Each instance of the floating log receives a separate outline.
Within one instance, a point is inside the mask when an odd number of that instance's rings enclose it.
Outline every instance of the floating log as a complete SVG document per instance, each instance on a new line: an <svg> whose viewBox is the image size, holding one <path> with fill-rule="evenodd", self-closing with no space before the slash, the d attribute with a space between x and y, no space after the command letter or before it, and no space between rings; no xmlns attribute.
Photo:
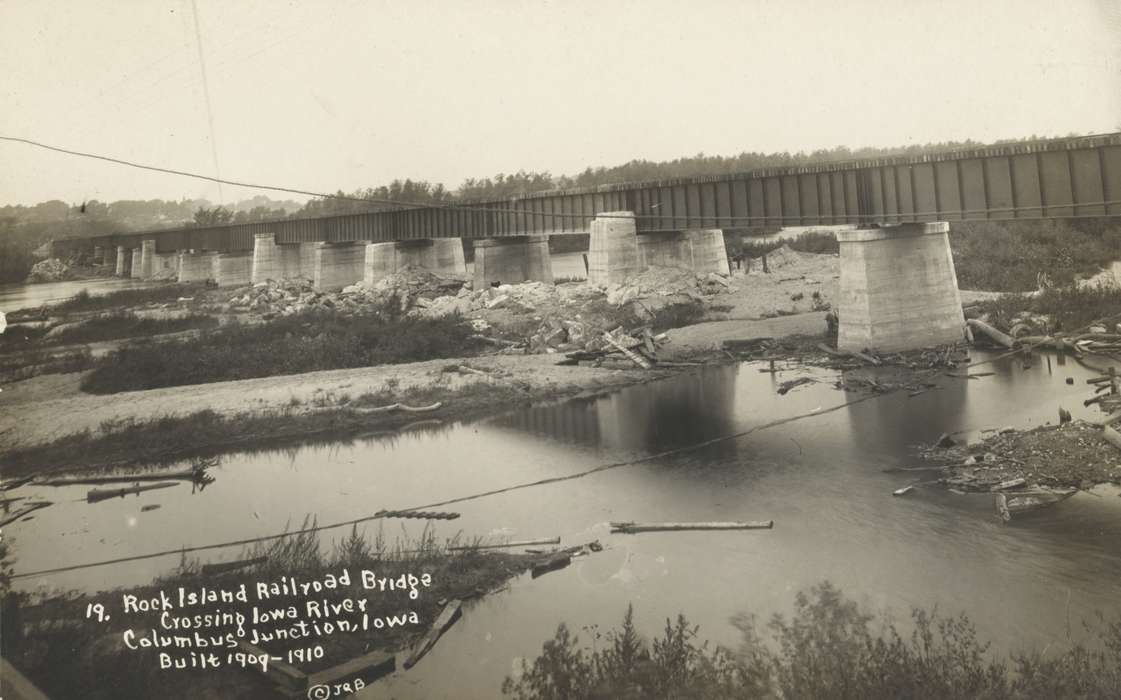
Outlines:
<svg viewBox="0 0 1121 700"><path fill-rule="evenodd" d="M385 406L368 408L358 407L352 407L351 410L365 414L371 414L388 413L398 411L402 411L412 413L422 413L434 411L438 409L442 406L442 402L437 402L428 406L414 407L399 403L396 403Z"/></svg>
<svg viewBox="0 0 1121 700"><path fill-rule="evenodd" d="M122 497L126 495L137 494L146 491L167 488L179 485L179 482L162 482L153 484L143 485L138 484L133 486L113 489L92 489L87 494L87 502L92 503L116 497Z"/></svg>
<svg viewBox="0 0 1121 700"><path fill-rule="evenodd" d="M643 532L664 531L717 530L733 530L772 529L774 524L773 519L768 521L740 522L711 522L679 523L675 522L655 523L611 522L612 533L625 533L630 534Z"/></svg>
<svg viewBox="0 0 1121 700"><path fill-rule="evenodd" d="M48 501L41 501L28 503L22 508L13 513L9 514L0 521L0 528L20 519L29 514L40 509L54 504Z"/></svg>
<svg viewBox="0 0 1121 700"><path fill-rule="evenodd" d="M452 599L444 608L432 625L429 631L404 662L404 668L408 669L415 665L435 644L445 631L460 617L462 601L458 599Z"/></svg>
<svg viewBox="0 0 1121 700"><path fill-rule="evenodd" d="M969 319L966 325L977 331L982 333L998 344L1009 349L1015 347L1017 341L1010 336L1000 331L986 323L978 319Z"/></svg>
<svg viewBox="0 0 1121 700"><path fill-rule="evenodd" d="M60 486L117 483L133 483L145 481L165 481L170 479L195 480L205 474L195 470L187 470L177 472L158 474L134 474L114 476L93 476L52 479L35 481L37 485L50 486Z"/></svg>
<svg viewBox="0 0 1121 700"><path fill-rule="evenodd" d="M541 563L535 564L531 567L531 578L535 579L548 573L567 567L571 562L572 554L561 553Z"/></svg>
<svg viewBox="0 0 1121 700"><path fill-rule="evenodd" d="M471 546L472 545L454 546L448 547L448 551L461 551L477 549L489 549L510 548L543 545L555 545L560 543L561 539L559 536L554 538L516 541L500 544L491 544Z"/></svg>
<svg viewBox="0 0 1121 700"><path fill-rule="evenodd" d="M206 564L201 567L201 571L202 575L207 576L220 574L245 568L267 562L268 558L264 556L243 560L210 564Z"/></svg>
<svg viewBox="0 0 1121 700"><path fill-rule="evenodd" d="M1103 426L1102 433L1102 437L1113 446L1119 450L1121 450L1121 434L1108 424Z"/></svg>
<svg viewBox="0 0 1121 700"><path fill-rule="evenodd" d="M914 490L914 485L909 485L904 487L897 489L892 492L893 496L901 496L905 495L909 493Z"/></svg>
<svg viewBox="0 0 1121 700"><path fill-rule="evenodd" d="M259 657L265 657L269 659L264 675L285 690L303 693L308 689L308 676L295 667L244 640L237 640L237 648L241 651ZM260 669L260 665L246 666L246 667Z"/></svg>
<svg viewBox="0 0 1121 700"><path fill-rule="evenodd" d="M452 520L460 517L460 513L447 512L409 511L410 510L394 511L382 510L375 513L375 517L391 518L389 517L423 519L435 519Z"/></svg>
<svg viewBox="0 0 1121 700"><path fill-rule="evenodd" d="M155 510L160 508L162 506L159 504L151 504L149 505L145 505L141 507L141 512L147 512Z"/></svg>

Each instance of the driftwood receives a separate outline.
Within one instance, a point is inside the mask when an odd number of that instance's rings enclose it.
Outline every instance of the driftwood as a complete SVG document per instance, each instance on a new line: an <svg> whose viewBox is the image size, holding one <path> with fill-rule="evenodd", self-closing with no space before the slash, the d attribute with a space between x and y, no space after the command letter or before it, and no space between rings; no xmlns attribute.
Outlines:
<svg viewBox="0 0 1121 700"><path fill-rule="evenodd" d="M1095 420L1095 423L1101 426L1108 426L1112 423L1115 422L1121 418L1121 410L1118 410Z"/></svg>
<svg viewBox="0 0 1121 700"><path fill-rule="evenodd" d="M170 479L195 480L205 476L202 472L194 470L187 470L178 472L155 474L136 474L113 476L94 476L52 479L37 481L36 485L51 486L58 486L115 483L134 483L144 481L165 481Z"/></svg>
<svg viewBox="0 0 1121 700"><path fill-rule="evenodd" d="M495 338L478 334L472 334L470 338L483 341L495 345L506 347L516 347L522 345L522 343L499 338Z"/></svg>
<svg viewBox="0 0 1121 700"><path fill-rule="evenodd" d="M51 502L45 501L26 503L22 508L13 513L9 514L0 521L0 528L16 521L37 510L54 504Z"/></svg>
<svg viewBox="0 0 1121 700"><path fill-rule="evenodd" d="M1017 342L1014 338L1000 331L986 323L978 319L969 319L967 323L969 327L985 335L998 344L1010 349L1016 346Z"/></svg>
<svg viewBox="0 0 1121 700"><path fill-rule="evenodd" d="M459 518L461 514L452 512L418 511L407 510L397 511L382 510L375 513L375 517L390 518L402 518L450 520Z"/></svg>
<svg viewBox="0 0 1121 700"><path fill-rule="evenodd" d="M991 487L989 491L993 492L1001 491L1023 485L1027 482L1024 478L1015 478L1009 480L1003 481Z"/></svg>
<svg viewBox="0 0 1121 700"><path fill-rule="evenodd" d="M535 579L548 573L567 567L571 562L572 555L567 553L560 553L542 562L535 564L531 567L531 578Z"/></svg>
<svg viewBox="0 0 1121 700"><path fill-rule="evenodd" d="M404 662L404 668L408 669L415 665L435 644L445 631L460 617L462 601L458 599L453 599L446 605L432 625L429 631Z"/></svg>
<svg viewBox="0 0 1121 700"><path fill-rule="evenodd" d="M610 334L604 333L603 338L607 343L623 354L626 358L639 367L643 369L651 369L652 365L646 358L630 350L613 338Z"/></svg>
<svg viewBox="0 0 1121 700"><path fill-rule="evenodd" d="M369 408L351 408L356 412L364 414L379 414L400 411L412 413L422 413L434 411L438 409L442 406L442 402L437 402L428 406L414 407L399 403L390 404L386 406Z"/></svg>
<svg viewBox="0 0 1121 700"><path fill-rule="evenodd" d="M179 485L179 482L162 482L146 485L137 484L133 486L113 489L92 489L87 494L87 502L92 503L117 497L122 497L126 495L137 494L146 491L167 488Z"/></svg>
<svg viewBox="0 0 1121 700"><path fill-rule="evenodd" d="M774 524L772 519L767 521L743 522L706 522L684 523L673 522L657 523L614 522L610 523L613 533L623 533L630 534L644 532L664 531L727 530L772 529Z"/></svg>
<svg viewBox="0 0 1121 700"><path fill-rule="evenodd" d="M1116 430L1107 424L1103 426L1102 433L1102 437L1113 446L1119 450L1121 450L1121 434Z"/></svg>
<svg viewBox="0 0 1121 700"><path fill-rule="evenodd" d="M489 549L510 548L531 546L553 544L560 544L560 536L553 538L529 540L515 541L499 544L492 544L472 546L471 545L455 546L447 547L451 551L458 551L478 549Z"/></svg>

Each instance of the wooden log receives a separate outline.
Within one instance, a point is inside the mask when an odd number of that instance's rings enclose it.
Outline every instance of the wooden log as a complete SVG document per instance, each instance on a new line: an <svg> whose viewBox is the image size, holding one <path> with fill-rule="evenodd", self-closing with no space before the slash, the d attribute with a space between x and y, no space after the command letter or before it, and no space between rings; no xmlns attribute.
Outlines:
<svg viewBox="0 0 1121 700"><path fill-rule="evenodd" d="M559 536L552 538L531 540L513 541L501 544L492 544L472 546L468 545L447 547L449 551L461 551L477 549L492 549L522 547L542 545L555 545L560 543L561 539Z"/></svg>
<svg viewBox="0 0 1121 700"><path fill-rule="evenodd" d="M571 562L571 554L567 553L560 553L545 561L535 564L531 568L531 578L535 579L548 573L567 567Z"/></svg>
<svg viewBox="0 0 1121 700"><path fill-rule="evenodd" d="M432 625L428 632L406 659L404 663L404 669L411 669L424 655L428 653L445 631L460 617L462 601L458 599L453 599L446 605Z"/></svg>
<svg viewBox="0 0 1121 700"><path fill-rule="evenodd" d="M277 659L267 652L244 640L237 640L237 648L241 651L259 657L263 656L269 659L265 676L287 691L304 692L308 689L308 676L297 668L283 661ZM258 665L245 667L260 669Z"/></svg>
<svg viewBox="0 0 1121 700"><path fill-rule="evenodd" d="M647 359L628 349L622 344L615 340L610 334L604 333L603 338L607 343L619 351L633 363L643 369L651 369L652 365Z"/></svg>
<svg viewBox="0 0 1121 700"><path fill-rule="evenodd" d="M396 671L396 658L394 654L381 651L372 651L330 668L308 675L308 687L328 686L352 677L360 677L367 682L375 680Z"/></svg>
<svg viewBox="0 0 1121 700"><path fill-rule="evenodd" d="M611 522L612 532L632 534L642 532L667 531L716 530L733 530L772 529L774 524L773 519L768 521L740 522L706 522L684 523L677 522L655 523Z"/></svg>
<svg viewBox="0 0 1121 700"><path fill-rule="evenodd" d="M0 527L2 527L19 520L29 514L42 508L52 505L52 502L44 501L25 504L25 506L17 511L6 516L0 522Z"/></svg>
<svg viewBox="0 0 1121 700"><path fill-rule="evenodd" d="M54 486L83 485L111 483L134 483L144 481L164 481L171 479L193 480L201 474L193 469L178 472L157 474L137 474L114 476L95 476L64 478L35 481L37 485Z"/></svg>
<svg viewBox="0 0 1121 700"><path fill-rule="evenodd" d="M0 658L0 692L5 697L14 700L49 700L47 695L45 694L5 659Z"/></svg>
<svg viewBox="0 0 1121 700"><path fill-rule="evenodd" d="M998 344L1010 349L1016 346L1016 340L986 323L978 319L971 319L966 322L973 329L984 334Z"/></svg>
<svg viewBox="0 0 1121 700"><path fill-rule="evenodd" d="M137 494L146 491L167 488L179 485L179 482L162 482L153 484L143 485L138 484L134 486L114 489L92 489L87 494L87 502L93 503L116 497L122 497L126 495Z"/></svg>
<svg viewBox="0 0 1121 700"><path fill-rule="evenodd" d="M1121 433L1120 433L1109 425L1104 425L1102 431L1102 437L1113 446L1119 450L1121 450Z"/></svg>
<svg viewBox="0 0 1121 700"><path fill-rule="evenodd" d="M267 562L268 558L264 556L249 559L229 562L223 562L211 564L206 564L201 567L201 572L203 576L215 575L229 572Z"/></svg>
<svg viewBox="0 0 1121 700"><path fill-rule="evenodd" d="M905 495L909 493L914 489L914 485L907 485L907 486L894 490L892 493L893 496L901 496Z"/></svg>
<svg viewBox="0 0 1121 700"><path fill-rule="evenodd" d="M1009 480L1003 481L991 487L989 491L995 492L1023 485L1027 482L1024 478L1015 478Z"/></svg>
<svg viewBox="0 0 1121 700"><path fill-rule="evenodd" d="M994 505L998 514L1004 522L1009 522L1012 517L1007 505L1007 496L1003 493L996 493L994 499Z"/></svg>
<svg viewBox="0 0 1121 700"><path fill-rule="evenodd" d="M1121 410L1119 410L1108 414L1108 415L1098 418L1093 422L1100 426L1108 426L1121 418Z"/></svg>

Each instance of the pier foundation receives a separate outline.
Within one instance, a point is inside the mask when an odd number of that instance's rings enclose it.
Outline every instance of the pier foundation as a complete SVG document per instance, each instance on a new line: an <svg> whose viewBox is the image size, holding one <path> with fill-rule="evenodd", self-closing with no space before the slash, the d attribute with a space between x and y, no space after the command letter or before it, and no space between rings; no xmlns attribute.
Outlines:
<svg viewBox="0 0 1121 700"><path fill-rule="evenodd" d="M474 251L475 255L473 284L475 289L481 289L494 283L511 284L529 281L553 282L553 276L547 235L529 235L489 239L479 239L474 242Z"/></svg>
<svg viewBox="0 0 1121 700"><path fill-rule="evenodd" d="M364 280L367 241L343 243L317 243L313 278L315 289L322 291L337 291Z"/></svg>
<svg viewBox="0 0 1121 700"><path fill-rule="evenodd" d="M854 351L869 349L892 352L957 342L963 339L965 322L948 235L950 225L946 222L900 224L874 229L860 229L837 232L840 249L839 349Z"/></svg>

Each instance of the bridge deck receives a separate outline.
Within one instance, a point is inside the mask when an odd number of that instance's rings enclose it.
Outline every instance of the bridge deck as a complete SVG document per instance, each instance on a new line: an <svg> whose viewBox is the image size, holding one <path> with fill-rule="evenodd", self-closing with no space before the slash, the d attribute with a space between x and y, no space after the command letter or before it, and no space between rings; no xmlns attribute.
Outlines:
<svg viewBox="0 0 1121 700"><path fill-rule="evenodd" d="M987 147L971 150L790 168L758 170L744 173L531 194L511 199L457 204L453 207L409 207L358 214L201 228L190 228L123 234L84 240L79 245L139 247L142 239L156 239L159 253L185 249L234 251L252 249L254 233L274 232L278 243L369 240L374 242L447 237L473 238L586 232L596 212L634 211L640 232L709 228L749 230L784 226L889 223L942 220L1083 217L1121 215L1121 137L1120 133Z"/></svg>

